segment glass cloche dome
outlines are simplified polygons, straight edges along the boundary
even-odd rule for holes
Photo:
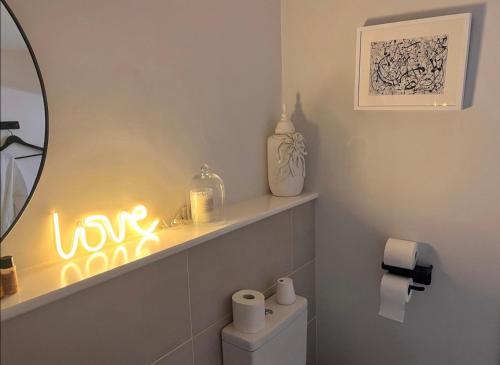
[[[204,164],[201,168],[200,172],[191,179],[188,197],[188,206],[190,209],[190,216],[194,224],[207,223],[213,223],[223,221],[224,219],[225,190],[223,180],[216,174],[211,172],[208,165]]]

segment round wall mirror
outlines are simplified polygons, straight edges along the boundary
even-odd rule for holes
[[[17,221],[26,207],[35,189],[41,174],[47,149],[48,135],[48,113],[45,92],[41,75],[34,53],[23,30],[8,5],[2,0],[1,5],[1,21],[0,106],[0,181],[0,241],[4,239]]]

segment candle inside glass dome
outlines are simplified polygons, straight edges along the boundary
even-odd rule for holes
[[[196,189],[190,190],[190,200],[192,219],[194,223],[204,223],[212,221],[213,211],[214,213],[214,209],[213,188],[202,188],[200,189]]]

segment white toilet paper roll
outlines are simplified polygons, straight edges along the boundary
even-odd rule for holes
[[[256,333],[265,328],[265,299],[263,294],[254,290],[240,290],[232,295],[233,321],[234,327],[238,330],[245,333]]]
[[[413,284],[412,279],[387,273],[385,273],[382,278],[380,288],[380,306],[379,315],[400,322],[404,322],[406,302],[407,304],[411,298],[411,292],[408,287]]]
[[[418,250],[418,245],[416,242],[397,239],[389,238],[386,244],[384,252],[384,264],[412,270],[415,268],[417,258]]]
[[[278,304],[285,305],[290,305],[296,302],[296,297],[293,284],[293,280],[290,278],[279,278],[277,281],[277,287],[276,300]]]

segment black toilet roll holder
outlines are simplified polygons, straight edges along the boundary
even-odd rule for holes
[[[412,278],[413,282],[416,283],[426,285],[430,285],[432,280],[432,275],[433,265],[425,266],[420,265],[416,265],[413,270],[387,265],[382,261],[381,267],[385,270],[392,274],[402,276],[409,278]],[[411,290],[418,291],[424,291],[425,287],[410,285],[408,291],[409,293]]]

